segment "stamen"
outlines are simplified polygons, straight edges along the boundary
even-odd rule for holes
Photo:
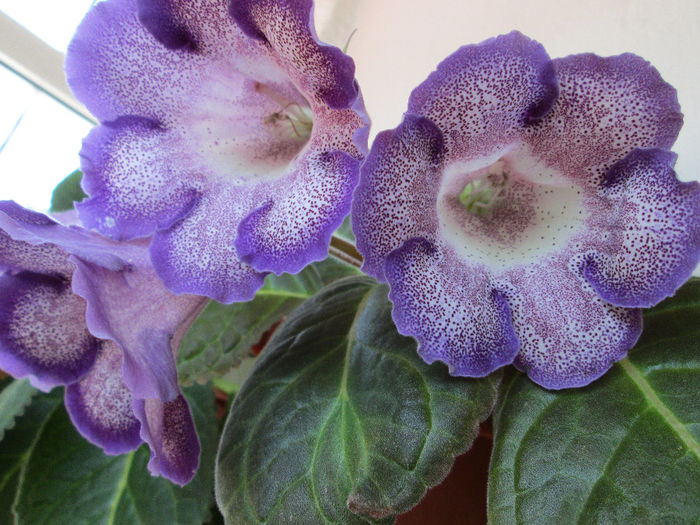
[[[289,102],[279,111],[271,114],[264,118],[263,122],[267,125],[288,124],[296,137],[303,140],[308,139],[311,134],[313,123],[312,115],[309,109],[303,107],[299,104],[295,102]]]
[[[499,161],[489,168],[488,173],[481,178],[471,181],[467,184],[459,195],[459,199],[469,213],[481,216],[487,215],[499,201],[509,184],[509,177],[507,173],[503,171],[503,162]]]

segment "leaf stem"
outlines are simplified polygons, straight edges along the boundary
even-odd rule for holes
[[[358,268],[361,268],[363,260],[362,256],[353,244],[337,236],[333,235],[331,238],[331,242],[329,248],[329,254],[341,260]]]

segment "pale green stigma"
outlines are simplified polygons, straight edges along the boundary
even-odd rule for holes
[[[481,216],[487,215],[499,201],[505,190],[508,184],[508,174],[503,171],[504,163],[500,160],[490,168],[487,174],[478,179],[472,180],[465,186],[459,196],[460,201],[468,212],[474,215]]]

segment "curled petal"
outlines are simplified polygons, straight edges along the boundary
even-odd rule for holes
[[[444,149],[442,133],[431,121],[425,118],[407,114],[397,129],[383,132],[376,137],[371,151],[362,166],[360,183],[355,191],[352,210],[352,222],[358,248],[364,257],[363,271],[384,281],[384,260],[388,254],[410,238],[421,236],[432,236],[437,228],[437,215],[431,212],[430,203],[437,200],[439,169]]]
[[[312,94],[333,109],[349,108],[358,97],[359,90],[354,79],[355,66],[350,58],[335,47],[321,44],[313,29],[313,21],[311,15],[313,4],[312,0],[294,0],[282,2],[274,0],[238,0],[230,3],[230,13],[246,35],[266,42],[278,53],[291,79],[305,93]],[[294,46],[289,45],[289,39],[294,40]]]
[[[97,229],[102,233],[116,239],[129,239],[147,236],[159,228],[166,228],[189,212],[196,203],[199,195],[196,181],[184,181],[187,169],[191,162],[182,156],[183,145],[179,135],[167,131],[151,120],[132,117],[123,117],[114,121],[94,128],[84,141],[81,156],[84,175],[84,189],[91,195],[90,199],[76,204],[85,227]],[[154,173],[149,167],[155,164],[168,165],[168,169]]]
[[[88,304],[86,321],[90,331],[98,337],[115,341],[123,349],[123,364],[124,383],[128,386],[135,398],[156,398],[168,401],[179,395],[175,365],[175,354],[177,347],[173,338],[180,329],[185,331],[204,303],[204,298],[184,295],[174,296],[163,287],[150,265],[141,266],[135,265],[121,272],[113,272],[75,257],[73,261],[76,267],[73,279],[73,292],[85,298]],[[147,252],[143,250],[141,257],[147,259]]]
[[[667,151],[637,149],[611,167],[599,192],[605,204],[604,213],[592,214],[592,232],[602,240],[587,256],[584,274],[594,288],[603,299],[616,305],[628,307],[650,307],[673,294],[678,287],[689,278],[700,259],[700,186],[697,182],[685,183],[679,182],[672,168],[677,156]]]
[[[11,201],[0,201],[0,245],[5,248],[0,256],[0,266],[6,266],[9,271],[27,271],[45,274],[55,274],[65,279],[69,279],[72,272],[72,266],[68,260],[68,254],[76,254],[94,263],[116,271],[122,269],[133,252],[133,246],[121,246],[110,240],[76,227],[66,227],[41,214],[23,208]]]
[[[534,148],[534,154],[542,159],[542,163],[556,168],[573,178],[582,178],[590,184],[601,184],[607,169],[635,148],[670,148],[675,141],[683,121],[675,89],[664,81],[654,67],[642,58],[629,54],[603,58],[592,54],[581,54],[553,60],[559,81],[560,93],[553,108],[539,124],[531,129],[528,141]]]
[[[69,282],[53,276],[22,272],[15,275],[7,274],[0,276],[0,295],[2,299],[0,306],[0,367],[16,377],[27,377],[35,387],[48,392],[53,386],[70,384],[78,380],[93,366],[101,343],[88,332],[84,322],[85,306],[83,299],[72,294]]]
[[[635,344],[641,333],[642,323],[641,311],[614,306],[601,299],[583,277],[581,257],[574,258],[568,264],[561,256],[551,261],[543,261],[509,273],[505,296],[511,308],[514,326],[522,348],[513,363],[534,381],[547,388],[556,389],[584,386],[601,376]]]
[[[150,472],[154,475],[161,475],[180,485],[186,485],[195,474],[199,464],[200,446],[193,420],[187,403],[183,396],[179,395],[170,401],[164,402],[158,399],[135,400],[134,405],[134,411],[142,424],[141,433],[142,439],[149,444],[151,451],[151,458],[148,465]]]
[[[451,374],[459,376],[482,377],[500,367],[511,363],[519,348],[518,340],[512,328],[510,309],[501,292],[492,285],[489,276],[482,268],[466,266],[454,256],[436,249],[431,243],[423,239],[411,239],[387,257],[385,271],[391,290],[389,297],[394,305],[392,315],[400,334],[415,336],[419,343],[418,351],[426,362],[443,361],[448,365]]]
[[[184,50],[173,51],[166,48],[139,22],[136,12],[136,0],[113,0],[108,2],[100,2],[91,9],[81,23],[68,48],[65,65],[67,81],[75,94],[97,118],[104,122],[116,120],[119,116],[136,115],[162,123],[177,106],[182,96],[189,88],[203,59]]]
[[[324,259],[327,255],[331,235],[339,227],[350,208],[352,192],[357,182],[359,163],[345,152],[336,151],[307,157],[299,162],[294,179],[279,185],[279,192],[274,192],[270,201],[254,211],[240,222],[235,245],[240,258],[255,268],[280,274],[284,272],[296,273],[310,262]]]
[[[81,434],[92,443],[103,448],[107,454],[121,454],[137,448],[142,442],[140,436],[140,424],[132,409],[132,396],[130,390],[121,381],[121,350],[112,341],[104,341],[93,367],[78,381],[68,386],[65,395],[65,404],[72,421]]]
[[[475,45],[464,46],[444,60],[428,78],[413,91],[409,100],[408,113],[427,117],[443,132],[450,157],[464,161],[492,154],[517,138],[524,127],[542,118],[549,111],[558,93],[556,74],[547,53],[540,44],[515,31]]]
[[[175,8],[177,3],[170,0],[137,0],[138,10],[138,19],[158,41],[164,45],[169,49],[174,49],[187,48],[192,51],[196,50],[197,44],[196,37],[190,30],[184,20],[178,19],[178,14]]]
[[[237,227],[244,212],[239,205],[250,201],[251,197],[245,189],[240,189],[248,196],[236,195],[235,190],[224,189],[217,195],[207,196],[192,213],[169,229],[158,233],[151,244],[151,257],[158,274],[168,288],[174,292],[204,295],[223,303],[250,300],[262,285],[266,274],[257,271],[239,259],[234,245]]]

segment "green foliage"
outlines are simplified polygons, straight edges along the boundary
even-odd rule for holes
[[[147,470],[149,452],[146,445],[131,453],[118,456],[106,456],[101,449],[90,444],[75,430],[62,404],[62,389],[55,389],[49,395],[37,395],[0,444],[0,522],[32,525],[85,524],[148,524],[201,525],[208,517],[213,497],[213,463],[218,432],[212,389],[196,385],[185,392],[194,416],[202,446],[199,472],[190,484],[182,489],[161,478],[152,477]]]
[[[240,362],[250,351],[251,347],[258,342],[264,333],[326,284],[344,276],[358,273],[356,269],[333,258],[329,258],[321,262],[310,265],[298,274],[277,276],[273,274],[267,277],[265,284],[251,302],[224,305],[211,300],[185,336],[178,354],[178,373],[182,384],[190,384],[196,381],[203,382],[222,374]]]
[[[10,429],[14,426],[15,419],[23,414],[25,409],[29,404],[37,391],[26,379],[19,380],[15,380],[11,378],[7,378],[0,383],[0,440],[3,439],[5,430]]]
[[[82,200],[87,196],[83,191],[80,185],[82,174],[81,170],[76,170],[59,183],[53,191],[51,201],[50,212],[60,212],[70,210],[74,208],[74,202],[78,202]]]
[[[477,380],[450,377],[444,364],[427,365],[418,357],[415,340],[398,334],[391,318],[386,286],[366,277],[349,277],[327,287],[295,311],[278,330],[258,360],[252,373],[234,400],[222,437],[217,463],[217,501],[228,523],[363,523],[388,520],[414,506],[428,488],[444,479],[457,455],[465,451],[476,436],[479,422],[490,414],[501,375]]]
[[[334,235],[352,244],[354,244],[356,240],[354,234],[352,230],[350,216],[349,214],[344,220],[340,227],[335,231]]]
[[[635,349],[602,378],[585,388],[554,392],[537,387],[522,374],[514,373],[504,381],[500,400],[494,416],[495,442],[489,481],[489,520],[491,524],[652,523],[696,523],[700,512],[700,404],[696,398],[700,389],[700,279],[695,279],[680,290],[675,297],[646,312],[644,334]]]

